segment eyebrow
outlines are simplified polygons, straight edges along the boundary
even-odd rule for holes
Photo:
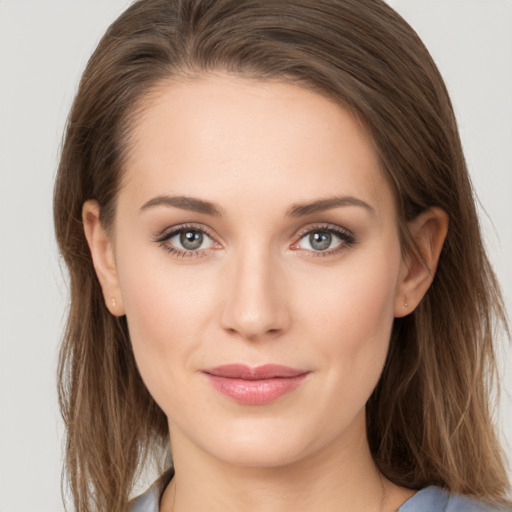
[[[213,216],[221,216],[221,208],[210,202],[195,198],[184,196],[172,196],[162,195],[153,198],[146,202],[140,209],[141,212],[153,207],[162,206],[173,207]]]
[[[364,201],[360,199],[350,196],[344,196],[342,197],[335,197],[322,199],[308,203],[293,205],[288,211],[286,215],[290,217],[299,217],[328,210],[334,208],[350,206],[355,206],[364,208],[374,215],[376,214],[374,208]]]
[[[153,198],[146,202],[140,209],[141,212],[154,207],[160,206],[173,207],[213,216],[222,216],[222,209],[213,203],[203,200],[186,196],[174,196],[162,195]],[[345,196],[341,197],[335,197],[317,200],[309,203],[300,204],[296,204],[291,207],[285,215],[289,217],[300,217],[340,207],[352,206],[356,206],[364,208],[374,215],[375,213],[374,208],[364,201],[360,199],[350,196]]]

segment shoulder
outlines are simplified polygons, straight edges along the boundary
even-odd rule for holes
[[[510,508],[500,508],[479,500],[446,491],[439,487],[431,486],[419,491],[399,508],[397,512],[510,512]]]
[[[161,496],[164,490],[172,478],[173,474],[174,474],[172,470],[167,471],[157,480],[141,495],[135,498],[129,502],[126,512],[159,512],[159,508]]]

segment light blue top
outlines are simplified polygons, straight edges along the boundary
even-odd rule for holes
[[[396,512],[506,512],[506,510],[497,508],[476,500],[460,495],[447,492],[438,487],[430,486],[419,491],[402,505]],[[166,478],[162,478],[158,480],[143,494],[135,499],[131,502],[127,512],[159,512],[159,501],[164,488],[169,479],[168,474]]]

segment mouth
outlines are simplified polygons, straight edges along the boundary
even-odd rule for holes
[[[248,405],[262,405],[269,404],[298,388],[310,372],[281,365],[269,364],[256,367],[251,367],[240,364],[230,364],[203,370],[210,383],[216,390],[241,404]]]

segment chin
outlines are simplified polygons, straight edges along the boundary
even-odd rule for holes
[[[206,432],[197,432],[196,439],[188,438],[199,450],[220,461],[230,465],[249,468],[278,468],[290,465],[310,458],[327,449],[335,442],[341,432],[337,429],[325,430],[325,425],[321,422],[301,425],[301,418],[287,419],[274,418],[270,416],[263,418],[243,418],[233,419],[219,428],[213,427]]]
[[[257,439],[259,440],[236,440],[230,443],[228,447],[208,447],[210,451],[210,455],[227,464],[234,466],[248,468],[259,468],[263,469],[278,468],[288,466],[308,456],[305,446],[288,443],[278,443],[273,440]]]

